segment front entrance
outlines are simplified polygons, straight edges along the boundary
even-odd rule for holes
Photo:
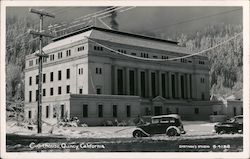
[[[154,115],[161,115],[162,113],[162,106],[155,106],[154,109]]]

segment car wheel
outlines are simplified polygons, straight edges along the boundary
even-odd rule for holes
[[[177,130],[173,128],[172,128],[168,130],[167,133],[168,136],[177,136],[178,134]]]
[[[133,133],[133,137],[138,138],[143,137],[143,133],[141,131],[137,130],[136,129]]]

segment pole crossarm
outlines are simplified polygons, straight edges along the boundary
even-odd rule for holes
[[[39,10],[31,8],[30,9],[29,11],[32,13],[38,14],[44,16],[51,17],[52,18],[56,18],[54,17],[56,16],[51,13],[46,12],[42,10]]]
[[[40,36],[49,37],[53,38],[54,36],[50,34],[43,32],[39,32],[32,30],[27,31],[29,32],[29,34],[37,35]]]

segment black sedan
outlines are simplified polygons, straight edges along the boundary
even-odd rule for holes
[[[229,133],[243,133],[243,115],[238,115],[240,116],[236,116],[225,122],[219,123],[214,126],[215,132],[220,134]]]

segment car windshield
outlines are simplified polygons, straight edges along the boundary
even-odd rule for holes
[[[153,118],[152,121],[152,123],[159,123],[160,122],[160,118]]]

